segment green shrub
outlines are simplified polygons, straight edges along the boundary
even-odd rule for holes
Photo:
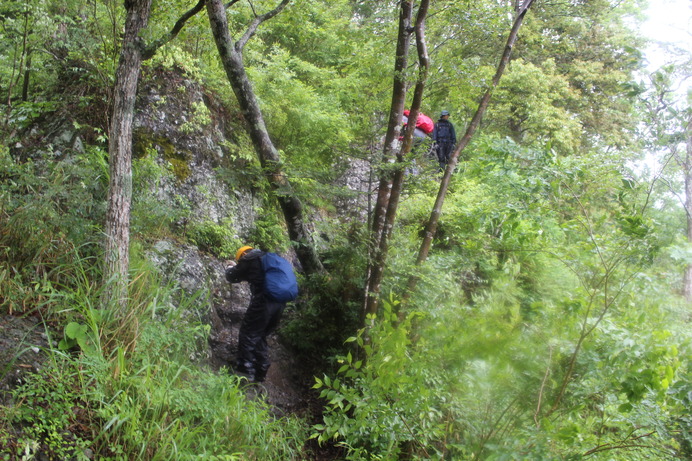
[[[86,154],[60,162],[51,161],[49,153],[43,160],[20,162],[10,156],[6,149],[0,149],[0,164],[2,168],[0,187],[0,277],[0,301],[8,311],[21,312],[41,304],[47,291],[75,282],[83,275],[72,271],[81,265],[75,262],[86,258],[92,261],[100,251],[97,242],[100,237],[99,229],[95,222],[101,222],[104,216],[103,200],[105,183],[101,177],[103,163],[102,152],[97,150],[88,150]],[[80,266],[88,272],[88,277],[98,279],[99,266],[93,263]]]
[[[340,358],[341,367],[336,378],[316,378],[315,388],[321,390],[320,397],[326,401],[324,422],[315,426],[315,437],[322,443],[333,438],[349,449],[348,459],[355,460],[378,459],[442,459],[440,442],[444,440],[446,428],[443,402],[449,398],[439,385],[441,377],[435,363],[426,362],[410,350],[411,342],[410,338],[412,323],[421,313],[413,313],[400,324],[392,310],[392,304],[384,301],[384,315],[367,334],[369,341],[365,342],[364,329],[357,337],[349,338],[350,342],[356,342],[363,356],[356,358],[350,353]]]
[[[173,173],[163,166],[156,162],[157,154],[153,148],[149,147],[143,149],[142,157],[133,160],[133,189],[138,192],[132,196],[131,233],[151,238],[171,235],[174,223],[185,221],[189,218],[190,206],[187,200],[182,196],[176,194],[174,205],[157,196],[161,182],[165,180],[172,181]]]
[[[257,218],[254,223],[253,227],[248,234],[247,240],[255,246],[269,251],[284,252],[288,249],[288,241],[284,224],[278,213],[270,208],[269,211],[261,209],[257,210]]]
[[[230,224],[227,220],[224,224],[217,224],[210,221],[192,224],[188,230],[188,239],[200,249],[216,256],[222,259],[234,259],[236,250],[243,244],[233,232]]]
[[[209,324],[201,321],[194,308],[199,299],[194,296],[181,298],[174,286],[164,285],[139,258],[136,250],[132,258],[133,270],[128,311],[117,313],[102,309],[94,310],[102,291],[85,277],[50,293],[48,303],[66,319],[64,346],[80,346],[68,357],[63,352],[51,351],[52,365],[33,375],[15,391],[13,404],[0,408],[0,414],[8,416],[0,422],[0,447],[19,456],[36,456],[39,452],[52,459],[85,459],[84,450],[90,449],[94,459],[148,459],[152,460],[233,459],[303,460],[302,446],[306,436],[306,426],[301,420],[289,417],[277,419],[263,399],[248,399],[245,383],[237,377],[209,370],[205,364],[207,356]],[[87,274],[79,267],[68,272]]]
[[[39,372],[26,375],[21,386],[12,391],[13,406],[5,409],[7,413],[3,427],[13,436],[5,438],[3,451],[18,456],[35,456],[39,454],[50,459],[72,459],[87,460],[85,450],[91,446],[94,434],[90,432],[93,428],[93,418],[85,391],[87,384],[82,377],[79,363],[65,356],[55,355],[55,361]],[[0,437],[0,445],[4,441]]]
[[[314,275],[307,278],[303,277],[299,281],[301,295],[295,303],[295,309],[289,310],[279,332],[284,343],[290,346],[292,350],[307,362],[322,366],[338,354],[342,354],[344,341],[361,327],[361,314],[363,299],[363,283],[364,259],[356,247],[340,246],[323,255],[323,262],[329,271],[329,275]]]

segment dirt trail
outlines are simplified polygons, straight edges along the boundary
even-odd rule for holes
[[[16,316],[3,313],[0,317],[0,403],[6,403],[9,391],[18,385],[24,375],[28,372],[34,372],[41,368],[45,358],[43,351],[49,344],[45,326],[39,317],[31,316]]]

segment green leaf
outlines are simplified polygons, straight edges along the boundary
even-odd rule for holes
[[[86,334],[87,330],[87,326],[85,325],[74,322],[70,322],[65,328],[65,333],[68,338],[75,339],[82,337]]]

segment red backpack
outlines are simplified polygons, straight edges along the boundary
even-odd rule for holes
[[[421,129],[424,133],[428,134],[432,133],[434,127],[434,123],[432,119],[421,112],[419,112],[416,124],[416,128]],[[405,110],[403,114],[408,117],[410,112],[409,110]]]

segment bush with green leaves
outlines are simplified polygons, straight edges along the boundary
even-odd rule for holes
[[[1,178],[0,185],[0,249],[0,296],[7,301],[6,308],[11,311],[24,311],[29,306],[39,305],[45,291],[73,283],[85,274],[71,271],[79,267],[88,271],[87,278],[98,278],[98,264],[80,265],[75,262],[85,258],[93,261],[99,251],[98,245],[99,227],[96,223],[104,219],[105,213],[104,203],[106,180],[103,176],[104,162],[103,150],[89,148],[84,154],[59,162],[53,161],[50,153],[46,153],[33,160],[22,161],[10,155],[7,149],[0,149]]]
[[[120,353],[117,360],[95,363],[98,383],[96,399],[100,402],[98,414],[102,420],[100,449],[107,450],[115,447],[128,457],[151,459],[186,459],[203,456],[207,459],[299,459],[304,430],[300,421],[288,418],[276,420],[271,416],[269,407],[261,400],[251,401],[246,398],[243,382],[238,377],[214,373],[187,359],[184,354],[197,354],[197,336],[202,335],[205,339],[208,332],[204,325],[187,325],[183,327],[174,323],[152,324],[143,329],[136,349],[129,359]],[[177,329],[180,334],[172,334],[172,329]]]
[[[339,358],[340,367],[336,377],[317,378],[314,388],[320,390],[320,396],[326,404],[322,423],[313,427],[317,431],[312,435],[322,443],[332,440],[349,449],[347,459],[355,460],[368,459],[439,459],[442,455],[440,443],[444,438],[446,429],[444,422],[443,403],[447,398],[437,383],[441,377],[436,363],[423,360],[413,349],[411,340],[412,324],[421,314],[412,312],[401,324],[392,310],[392,304],[384,302],[384,316],[369,331],[361,330],[358,336],[349,338],[347,342],[357,344],[358,356],[351,352]]]
[[[279,331],[282,341],[286,344],[307,363],[321,367],[332,361],[334,356],[342,352],[344,341],[360,327],[363,296],[363,281],[362,272],[365,265],[363,256],[357,245],[339,245],[335,243],[335,247],[330,251],[323,254],[323,261],[329,270],[329,274],[317,275],[299,278],[300,295],[292,307],[288,309]]]
[[[677,338],[664,331],[649,331],[649,325],[660,322],[662,310],[652,305],[650,313],[638,311],[639,324],[615,317],[600,324],[577,357],[576,372],[571,376],[565,394],[560,397],[560,385],[578,337],[572,334],[580,319],[567,316],[534,318],[532,324],[519,322],[517,317],[508,315],[507,297],[491,293],[475,307],[445,305],[425,306],[426,314],[412,313],[402,322],[391,311],[391,303],[385,303],[384,315],[370,329],[349,340],[358,344],[358,351],[341,356],[339,373],[318,378],[315,385],[325,403],[323,422],[315,426],[314,436],[322,443],[334,441],[348,450],[347,459],[553,459],[591,457],[617,460],[672,459],[688,450],[689,423],[684,416],[690,404],[681,396],[688,363],[689,338]]]
[[[285,252],[288,248],[288,240],[286,236],[285,226],[280,216],[274,207],[270,207],[267,209],[257,209],[257,218],[247,237],[247,241],[256,247],[276,252]]]
[[[87,382],[81,372],[79,362],[61,354],[55,354],[52,362],[41,371],[25,375],[22,385],[11,392],[13,405],[3,408],[5,419],[4,428],[10,436],[4,438],[0,437],[0,447],[4,453],[19,456],[47,456],[51,459],[73,459],[84,460],[88,459],[86,452],[92,445],[94,437],[91,417],[95,416],[91,411],[86,392]]]
[[[242,244],[241,240],[234,233],[230,222],[224,221],[221,225],[210,221],[199,223],[193,223],[187,231],[189,240],[197,246],[200,250],[205,251],[222,259],[233,259],[237,250]]]
[[[165,181],[173,181],[174,174],[163,165],[156,161],[158,155],[153,148],[147,148],[141,158],[133,159],[133,188],[139,192],[132,197],[131,228],[132,233],[150,238],[161,237],[168,237],[173,231],[175,223],[188,221],[190,213],[190,205],[187,199],[181,195],[176,195],[173,202],[166,200],[161,200],[158,195],[161,184]]]

